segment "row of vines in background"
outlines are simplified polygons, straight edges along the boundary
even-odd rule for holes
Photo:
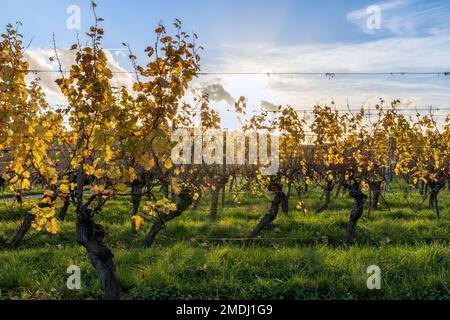
[[[9,246],[17,249],[30,229],[57,234],[70,206],[76,209],[76,241],[85,248],[100,278],[106,299],[119,299],[120,291],[112,252],[104,242],[105,228],[94,221],[109,200],[124,197],[131,198],[130,222],[138,232],[145,220],[152,222],[152,227],[143,240],[144,246],[151,246],[164,225],[183,214],[190,207],[196,208],[205,195],[210,195],[210,220],[217,220],[220,198],[229,192],[237,203],[239,197],[249,192],[257,195],[270,194],[270,209],[247,238],[247,245],[277,217],[278,211],[288,212],[288,203],[296,192],[296,210],[304,210],[302,198],[312,185],[324,189],[324,204],[316,211],[321,212],[329,206],[334,189],[337,194],[345,189],[354,201],[344,242],[351,245],[358,221],[362,215],[368,198],[370,209],[376,209],[380,201],[385,201],[384,192],[394,177],[419,190],[439,217],[438,194],[450,180],[450,116],[439,126],[431,116],[418,114],[410,119],[398,111],[399,101],[386,102],[381,99],[376,107],[376,118],[368,121],[363,107],[359,112],[338,112],[335,105],[314,107],[312,123],[307,123],[289,106],[281,107],[276,115],[264,112],[250,117],[246,115],[246,99],[242,97],[234,105],[243,132],[262,130],[279,136],[280,168],[275,176],[263,176],[256,165],[173,165],[171,152],[176,142],[170,137],[177,127],[192,130],[199,121],[203,129],[220,129],[220,115],[210,108],[207,94],[197,98],[200,110],[183,101],[189,84],[200,71],[200,48],[196,44],[197,36],[185,33],[178,19],[174,24],[175,33],[171,36],[162,24],[155,30],[156,43],[145,50],[147,61],[145,66],[138,65],[137,58],[125,42],[137,78],[132,91],[111,86],[112,73],[101,45],[104,33],[93,2],[95,22],[87,34],[89,45],[74,44],[71,48],[77,55],[68,73],[63,72],[55,41],[55,53],[51,59],[59,63],[61,74],[56,82],[67,101],[67,108],[51,110],[37,78],[30,82],[25,79],[32,75],[24,58],[24,46],[18,26],[8,25],[0,43],[0,119],[1,183],[14,193],[18,202],[24,193],[39,185],[44,191],[38,202],[25,217]],[[315,134],[312,143],[306,143],[306,130]]]

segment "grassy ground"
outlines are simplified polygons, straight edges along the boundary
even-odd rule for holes
[[[169,223],[158,237],[154,248],[142,249],[142,240],[151,225],[148,220],[140,235],[131,230],[129,216],[131,205],[129,199],[110,202],[104,212],[95,219],[108,229],[106,243],[112,248],[125,299],[399,299],[450,299],[450,193],[445,191],[440,194],[441,220],[437,220],[434,212],[426,209],[417,195],[410,195],[408,203],[400,192],[387,194],[390,210],[384,205],[367,218],[367,211],[358,226],[354,247],[346,248],[341,244],[352,202],[345,194],[334,200],[330,209],[318,215],[313,209],[320,206],[320,192],[310,192],[305,200],[306,213],[294,210],[297,199],[291,199],[291,212],[286,216],[281,214],[250,248],[244,248],[241,241],[219,238],[239,238],[247,235],[271,205],[266,198],[246,197],[238,206],[228,199],[217,223],[209,222],[207,198],[199,210],[186,212],[182,217]],[[75,224],[72,208],[59,236],[35,235],[17,251],[0,250],[0,299],[98,299],[101,295],[100,284],[84,250],[75,244]],[[24,213],[18,209],[10,210],[3,204],[0,209],[0,247],[4,246],[14,233]],[[79,265],[82,271],[82,291],[69,291],[66,287],[66,270],[69,265]],[[381,267],[382,290],[368,290],[366,268],[372,264]]]

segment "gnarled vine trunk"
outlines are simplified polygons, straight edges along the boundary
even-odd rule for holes
[[[421,194],[422,198],[425,198],[425,196],[427,188],[427,183],[426,185],[424,181],[421,181],[420,192],[420,196]]]
[[[163,180],[161,180],[161,191],[163,194],[165,198],[169,198],[169,183],[167,181]]]
[[[364,205],[368,197],[361,190],[359,182],[347,187],[350,189],[349,190],[349,195],[353,198],[355,202],[354,206],[351,211],[350,216],[349,223],[347,229],[347,233],[345,239],[345,243],[349,246],[352,242],[353,238],[356,228],[358,220],[360,219],[363,213],[364,209]]]
[[[377,210],[382,189],[382,186],[380,182],[374,182],[370,184],[370,188],[373,196],[372,199],[371,205],[371,209]]]
[[[225,175],[219,179],[215,180],[211,180],[213,181],[213,185],[211,188],[211,202],[209,220],[212,221],[217,221],[218,219],[218,214],[219,198],[221,194],[222,196],[222,210],[224,205],[225,197],[226,184],[228,180],[228,176],[227,178],[224,177]]]
[[[131,183],[131,187],[132,207],[133,205],[132,214],[133,216],[138,214],[141,202],[142,196],[142,192],[144,185],[144,183],[139,180],[136,180]]]
[[[3,191],[4,191],[6,186],[5,187],[6,181],[6,180],[1,177],[1,173],[0,175],[0,190]],[[449,185],[450,187],[450,182]]]
[[[291,198],[292,186],[292,180],[289,180],[288,185],[287,193],[286,195],[289,200]]]
[[[35,218],[35,215],[34,215],[30,213],[25,216],[25,217],[22,222],[22,223],[16,232],[15,235],[11,241],[10,240],[9,246],[14,249],[18,248],[23,240],[26,234],[30,229]]]
[[[444,183],[434,182],[430,182],[429,185],[430,189],[429,204],[429,209],[435,209],[436,213],[438,219],[440,219],[440,213],[438,203],[438,196],[440,191],[445,185]]]
[[[166,223],[174,219],[179,216],[185,211],[189,208],[193,201],[192,196],[189,191],[185,190],[180,193],[176,200],[177,210],[168,214],[161,214],[158,218],[153,224],[151,229],[147,235],[144,241],[144,247],[148,248],[148,247],[152,246],[155,240],[158,233],[162,230]]]
[[[211,205],[209,219],[212,221],[217,221],[218,219],[218,214],[217,214],[219,198],[219,190],[215,189],[217,190],[212,190],[211,195]]]
[[[226,192],[226,184],[224,184],[222,189],[221,192],[221,209],[223,210],[225,206]]]
[[[286,194],[282,191],[282,187],[278,184],[273,184],[269,190],[273,192],[274,196],[269,212],[262,218],[258,224],[250,234],[245,242],[246,245],[249,245],[256,237],[259,233],[267,227],[270,223],[274,221],[278,214],[280,205],[281,205],[283,213],[288,213],[288,200]]]
[[[106,300],[116,300],[120,299],[120,285],[116,273],[116,268],[113,259],[114,255],[108,247],[104,243],[105,232],[102,226],[94,223],[90,210],[82,208],[78,208],[77,211],[76,238],[79,244],[86,248],[92,264],[96,270],[101,282],[104,294],[103,297]]]
[[[70,205],[70,201],[69,200],[65,200],[62,208],[61,208],[59,213],[59,217],[61,221],[64,221],[68,211]]]
[[[324,205],[317,210],[318,213],[322,212],[328,208],[330,203],[331,197],[331,193],[333,189],[334,186],[332,181],[327,181],[327,184],[324,191],[325,197],[325,201]]]
[[[340,179],[335,195],[336,200],[339,196],[341,192],[344,182],[344,180],[342,179]]]
[[[23,199],[21,195],[17,194],[16,196],[15,194],[15,198],[17,202],[19,205],[23,205]]]

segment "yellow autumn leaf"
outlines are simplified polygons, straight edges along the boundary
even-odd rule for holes
[[[177,205],[174,203],[170,203],[168,206],[169,211],[172,211],[173,212],[177,210]]]
[[[306,185],[310,185],[311,181],[309,177],[306,177],[305,182]]]
[[[94,194],[99,194],[103,192],[104,190],[104,186],[94,185],[93,185],[91,189],[91,192]]]
[[[49,196],[50,197],[54,195],[56,193],[52,190],[46,190],[44,194],[45,196]]]
[[[96,171],[95,169],[94,176],[98,179],[104,178],[103,177],[105,173],[105,170],[101,169],[97,169]]]
[[[30,181],[28,179],[24,179],[22,182],[22,188],[23,190],[30,189],[31,185]]]
[[[137,177],[135,171],[136,170],[132,167],[130,167],[127,171],[126,168],[123,172],[123,177],[125,181],[129,182],[133,182]]]
[[[173,192],[177,195],[179,195],[181,192],[181,188],[178,186],[177,181],[175,178],[172,178],[171,181],[171,185]]]
[[[48,204],[50,204],[52,202],[52,198],[50,197],[44,197],[41,201],[41,203]]]
[[[84,165],[84,169],[86,174],[89,175],[93,175],[95,172],[95,168],[92,166],[88,165]]]
[[[47,223],[46,227],[47,231],[52,234],[58,234],[60,230],[60,224],[58,220],[54,218],[53,218]]]
[[[131,220],[132,220],[132,224],[136,231],[139,231],[143,225],[144,223],[144,219],[139,215],[134,215]]]
[[[105,155],[105,160],[106,162],[110,162],[111,161],[113,157],[113,153],[110,147],[111,146],[106,146]]]
[[[155,165],[155,160],[153,159],[143,159],[142,164],[145,170],[148,171],[152,169]]]
[[[172,168],[173,167],[173,163],[171,159],[169,157],[165,162],[165,163],[164,167],[168,170]]]
[[[59,189],[60,189],[62,193],[66,194],[69,193],[70,190],[68,185],[64,184],[61,184]]]

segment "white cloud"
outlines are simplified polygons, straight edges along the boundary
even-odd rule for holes
[[[29,78],[40,77],[40,83],[49,100],[50,104],[66,104],[67,102],[65,98],[61,93],[59,87],[56,85],[55,80],[60,77],[59,68],[58,64],[56,60],[50,61],[50,58],[55,56],[54,49],[29,48],[25,53],[25,59],[29,62],[31,70],[36,70],[53,71],[51,72],[40,72],[35,75],[29,75]],[[131,92],[131,87],[134,81],[132,75],[125,70],[119,63],[111,52],[105,49],[105,54],[108,60],[108,66],[114,74],[111,83],[114,86],[119,87],[124,86],[128,87]],[[58,55],[63,70],[69,70],[71,65],[75,62],[75,57],[76,51],[65,49],[58,49]]]
[[[249,109],[271,109],[278,105],[290,105],[298,109],[311,109],[314,104],[335,101],[339,107],[345,108],[347,101],[354,109],[365,103],[375,103],[381,96],[387,100],[397,98],[402,99],[409,108],[417,107],[422,108],[431,105],[446,108],[450,108],[450,77],[424,76],[337,76],[332,79],[327,79],[324,74],[330,72],[417,72],[428,71],[439,72],[450,71],[450,35],[438,35],[414,37],[396,37],[361,43],[342,43],[295,45],[283,46],[268,44],[231,46],[221,47],[220,53],[204,67],[203,71],[226,72],[259,72],[263,75],[241,75],[201,76],[193,82],[186,100],[192,103],[192,96],[204,92],[210,95],[212,107],[221,112],[223,126],[231,128],[237,123],[234,115],[226,115],[228,106],[233,105],[236,98],[240,96],[247,96]],[[58,70],[57,64],[47,59],[54,55],[52,49],[32,49],[27,52],[27,58],[30,62],[32,69]],[[59,73],[41,73],[42,83],[51,103],[66,103],[54,82]],[[119,73],[114,75],[114,84],[131,86],[134,81],[130,73]],[[66,70],[74,60],[73,52],[64,49],[59,55]],[[126,71],[108,50],[109,67],[114,71]],[[281,75],[269,74],[273,72],[322,72],[317,76]]]
[[[211,102],[222,102],[222,101],[226,102],[228,106],[234,105],[235,101],[237,101],[233,97],[229,92],[225,90],[222,84],[219,79],[215,79],[210,82],[195,82],[191,87],[191,92],[197,96],[203,94],[208,94]]]
[[[261,103],[261,108],[267,111],[272,112],[279,110],[279,106],[276,105],[272,103],[265,100],[262,100]]]
[[[450,23],[448,17],[450,14],[450,3],[445,0],[425,1],[403,0],[394,0],[394,1],[375,3],[373,5],[378,6],[381,11],[381,29],[368,30],[367,25],[367,20],[371,14],[367,12],[366,7],[355,10],[347,14],[346,19],[355,24],[364,32],[368,34],[395,35],[409,36],[447,34],[450,29]]]
[[[329,103],[332,99],[342,108],[346,107],[347,100],[354,109],[365,103],[373,103],[383,96],[386,100],[399,98],[410,108],[421,108],[433,105],[445,108],[450,108],[450,77],[430,75],[416,76],[411,75],[399,76],[352,76],[338,75],[332,79],[325,77],[325,72],[443,72],[450,71],[450,35],[438,35],[436,36],[408,37],[395,37],[369,42],[357,43],[277,46],[272,44],[264,44],[234,47],[224,47],[219,50],[222,54],[205,67],[205,71],[226,72],[253,72],[264,73],[260,75],[221,75],[220,81],[228,92],[235,97],[243,95],[248,98],[250,108],[255,109],[261,107],[261,100],[269,101],[275,105],[290,105],[298,109],[311,109],[315,103]],[[313,76],[291,75],[275,75],[270,72],[320,72],[324,75]],[[204,76],[197,81],[208,82],[208,77]]]

